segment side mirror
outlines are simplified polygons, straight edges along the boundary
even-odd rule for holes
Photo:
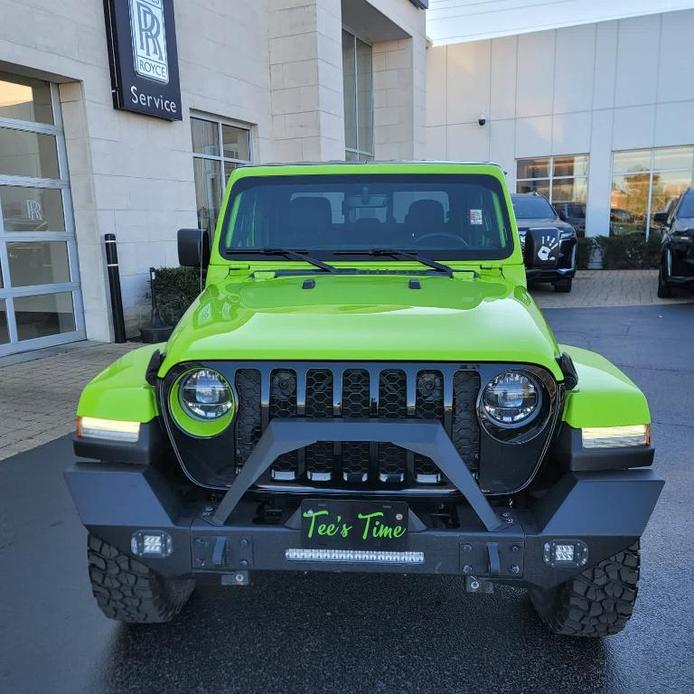
[[[668,213],[666,212],[656,212],[653,216],[653,221],[660,224],[666,224],[668,219]]]
[[[210,258],[210,251],[209,236],[208,232],[195,228],[197,229],[179,229],[177,235],[179,265],[186,267],[205,268],[208,266]]]

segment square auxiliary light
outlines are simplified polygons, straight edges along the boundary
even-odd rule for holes
[[[164,558],[170,556],[173,550],[173,542],[171,537],[166,531],[156,531],[140,530],[132,534],[131,541],[131,552],[137,556]]]
[[[579,540],[554,540],[545,542],[543,550],[543,558],[545,563],[552,567],[582,567],[587,563],[588,557],[588,548],[586,544]]]

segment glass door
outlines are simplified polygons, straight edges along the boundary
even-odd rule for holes
[[[56,86],[39,80],[0,73],[0,355],[44,347],[85,338],[75,237],[64,140]]]

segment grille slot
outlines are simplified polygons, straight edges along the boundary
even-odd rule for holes
[[[443,375],[438,371],[421,371],[417,374],[415,414],[417,418],[443,420],[444,411],[443,390]],[[416,481],[423,484],[435,484],[441,482],[442,476],[437,467],[432,460],[416,453],[414,459],[414,472]]]
[[[308,371],[306,379],[306,392],[305,413],[307,417],[316,418],[327,418],[333,416],[333,372],[327,369],[313,369]],[[318,442],[306,448],[305,454],[306,474],[309,480],[316,482],[326,482],[331,480],[336,462],[333,452],[333,444],[329,442]]]
[[[253,369],[241,369],[236,372],[235,383],[239,401],[238,413],[235,422],[236,459],[237,471],[242,467],[255,446],[261,435],[261,376],[260,371]]]
[[[341,411],[343,418],[368,418],[370,411],[370,383],[369,372],[363,369],[347,369],[343,375]],[[341,444],[342,458],[342,480],[349,483],[363,483],[368,480],[369,472],[369,458],[370,446],[369,442],[346,442]]]
[[[269,418],[289,418],[297,415],[297,373],[291,369],[273,370],[270,377],[270,393]],[[273,464],[271,472],[272,478],[281,481],[292,481],[296,479],[299,473],[299,460],[298,451],[292,451],[278,457]]]

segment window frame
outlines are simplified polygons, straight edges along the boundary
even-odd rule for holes
[[[575,152],[577,153],[558,154],[533,157],[521,157],[516,159],[516,193],[520,194],[523,192],[518,189],[518,183],[529,182],[547,181],[549,190],[548,201],[552,206],[556,202],[579,202],[581,201],[569,200],[554,201],[554,181],[558,182],[581,179],[585,179],[586,198],[586,202],[581,204],[586,204],[588,196],[588,187],[590,164],[590,154],[586,152]],[[585,157],[586,163],[585,174],[580,175],[562,176],[555,176],[555,160],[570,157]],[[545,159],[548,163],[549,175],[534,178],[522,177],[517,176],[519,162],[539,161]]]
[[[195,160],[198,159],[216,162],[220,176],[221,186],[221,196],[218,202],[220,210],[228,181],[228,177],[225,170],[225,164],[232,164],[236,167],[253,164],[254,148],[254,128],[251,124],[235,120],[198,112],[191,110],[189,115],[190,125],[191,148],[193,160],[193,181],[195,186]],[[195,152],[193,142],[193,119],[216,125],[216,135],[219,154],[215,155]],[[249,160],[224,156],[223,137],[223,126],[233,127],[248,132],[248,144]],[[211,232],[219,219],[218,215]],[[197,200],[196,202],[196,215],[197,213]]]
[[[645,239],[649,240],[652,226],[653,204],[653,181],[655,173],[675,173],[688,171],[683,168],[661,168],[655,169],[655,162],[656,152],[660,153],[666,150],[670,150],[686,148],[691,148],[693,157],[691,166],[689,170],[690,174],[690,182],[689,187],[694,186],[694,144],[690,143],[666,146],[612,150],[610,173],[610,211],[612,208],[611,198],[613,191],[613,185],[615,176],[615,155],[626,153],[634,153],[639,152],[648,153],[648,171],[625,173],[616,174],[622,178],[635,175],[648,173],[648,189],[646,210]]]
[[[344,43],[344,34],[350,35],[352,42],[352,65],[354,77],[354,126],[357,144],[356,148],[349,147],[345,141],[345,160],[347,160],[347,153],[352,154],[356,156],[356,162],[363,161],[374,161],[375,155],[374,99],[373,78],[374,73],[373,68],[373,44],[359,36],[355,31],[346,26],[342,26],[342,39]],[[371,51],[371,123],[373,151],[369,151],[360,147],[360,143],[359,132],[360,128],[359,109],[359,78],[357,48],[357,40],[369,47]],[[344,113],[345,123],[345,136],[346,134],[347,112]]]
[[[0,343],[0,356],[72,342],[86,337],[74,213],[73,209],[60,97],[57,84],[49,82],[53,124],[41,122],[0,117],[0,126],[11,130],[49,135],[55,137],[58,165],[58,178],[31,177],[16,175],[0,175],[0,186],[4,186],[57,190],[61,200],[64,229],[41,231],[12,231],[5,228],[3,213],[0,208],[0,265],[3,281],[0,287],[0,301],[4,302],[9,342]],[[67,282],[13,286],[11,278],[8,244],[15,242],[47,242],[52,241],[66,243],[69,277]],[[13,299],[64,293],[71,294],[74,330],[20,340]]]

